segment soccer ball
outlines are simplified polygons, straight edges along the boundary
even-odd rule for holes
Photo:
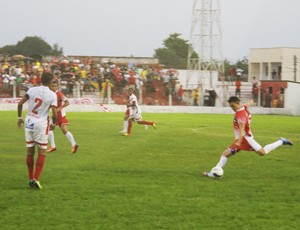
[[[218,167],[215,167],[211,169],[211,174],[216,178],[222,178],[224,174],[224,173],[223,169]]]

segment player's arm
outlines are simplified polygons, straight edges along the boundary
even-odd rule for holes
[[[134,101],[132,101],[132,104],[127,103],[129,104],[127,104],[127,108],[131,107],[134,108],[136,107],[136,102]]]
[[[134,108],[136,107],[136,102],[134,101],[131,102],[133,103],[128,106]]]
[[[56,124],[57,118],[57,107],[53,105],[51,105],[52,115],[52,123],[55,124]]]
[[[253,100],[248,101],[245,105],[244,103],[244,106],[249,107],[256,104],[255,103]]]
[[[58,112],[69,105],[70,105],[70,103],[68,99],[66,99],[62,105],[63,106],[61,106],[57,108],[57,112]]]
[[[19,101],[18,106],[17,112],[18,116],[18,127],[21,128],[22,122],[24,125],[24,122],[22,118],[23,105],[29,98],[28,94],[25,94],[21,100]]]

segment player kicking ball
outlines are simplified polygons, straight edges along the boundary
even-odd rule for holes
[[[251,114],[247,108],[255,103],[251,101],[244,105],[241,105],[238,97],[232,96],[234,97],[230,97],[228,101],[229,105],[235,113],[233,123],[235,138],[234,142],[230,146],[230,147],[225,150],[220,158],[219,162],[217,164],[214,168],[223,169],[229,157],[233,156],[236,153],[242,150],[249,151],[255,151],[258,155],[263,156],[267,154],[271,151],[282,145],[288,145],[292,146],[293,144],[292,142],[284,138],[280,138],[276,141],[263,147],[255,140],[250,128],[251,118]],[[203,172],[203,176],[216,178],[210,171],[209,171]]]
[[[133,93],[134,89],[130,88],[128,90],[129,99],[129,103],[127,104],[127,108],[128,108],[125,115],[124,124],[124,129],[126,129],[126,132],[122,132],[123,137],[124,136],[128,136],[131,134],[132,124],[134,121],[141,125],[149,125],[155,128],[156,130],[156,126],[155,122],[143,121],[142,118],[141,110],[139,107],[138,103],[137,98]],[[125,122],[126,118],[128,122],[128,123]]]

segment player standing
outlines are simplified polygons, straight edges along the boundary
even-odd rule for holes
[[[26,162],[28,170],[29,182],[29,187],[35,188],[42,189],[39,179],[41,173],[44,165],[45,157],[48,141],[49,119],[50,107],[52,111],[52,122],[55,123],[56,122],[57,114],[56,108],[57,104],[57,99],[56,94],[49,89],[50,86],[53,80],[53,77],[51,73],[43,73],[41,81],[42,81],[42,86],[39,86],[30,88],[20,101],[18,104],[18,127],[21,128],[21,125],[24,124],[22,117],[23,104],[29,100],[28,111],[25,120],[25,136],[27,147],[27,157]],[[35,166],[35,171],[34,168],[34,163],[35,145],[39,146],[38,147],[38,155]]]
[[[124,136],[128,136],[131,134],[132,122],[136,121],[139,124],[146,125],[150,125],[154,127],[156,130],[156,126],[155,122],[151,122],[145,121],[142,120],[142,114],[138,104],[137,98],[133,93],[134,89],[130,88],[128,90],[129,99],[129,103],[127,104],[127,108],[129,108],[128,125],[127,130],[128,131],[123,133]],[[128,113],[128,111],[126,116],[126,113],[125,116],[125,120]]]
[[[234,96],[229,98],[228,102],[230,106],[235,113],[233,124],[235,137],[235,141],[224,151],[216,167],[220,168],[224,167],[229,157],[242,150],[249,151],[254,151],[261,156],[263,156],[267,154],[271,151],[282,145],[293,145],[292,142],[284,138],[280,138],[276,141],[263,147],[258,143],[255,140],[250,128],[251,118],[251,114],[247,108],[253,104],[253,100],[242,106],[238,97]],[[210,172],[203,172],[203,176],[214,177]]]
[[[50,142],[50,147],[47,151],[47,152],[51,152],[56,150],[56,147],[54,139],[54,134],[53,130],[55,127],[55,125],[60,127],[63,133],[71,144],[72,148],[71,151],[72,153],[76,153],[77,149],[78,149],[79,145],[77,145],[75,140],[72,134],[68,129],[69,123],[66,117],[66,113],[64,109],[66,107],[70,104],[67,97],[60,91],[58,89],[58,82],[54,81],[51,86],[51,90],[56,93],[57,97],[57,119],[56,123],[52,124],[51,124],[49,133],[48,137]]]

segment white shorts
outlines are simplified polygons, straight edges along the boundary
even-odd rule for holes
[[[34,123],[29,121],[31,120],[27,119],[25,121],[25,134],[26,146],[28,147],[32,147],[36,145],[42,149],[47,149],[48,141],[49,121],[38,122]]]
[[[256,151],[258,151],[263,147],[258,143],[256,142],[253,136],[244,135],[244,137],[252,148]]]
[[[130,113],[129,118],[133,118],[135,121],[139,121],[142,120],[142,114],[140,109],[130,109]]]

